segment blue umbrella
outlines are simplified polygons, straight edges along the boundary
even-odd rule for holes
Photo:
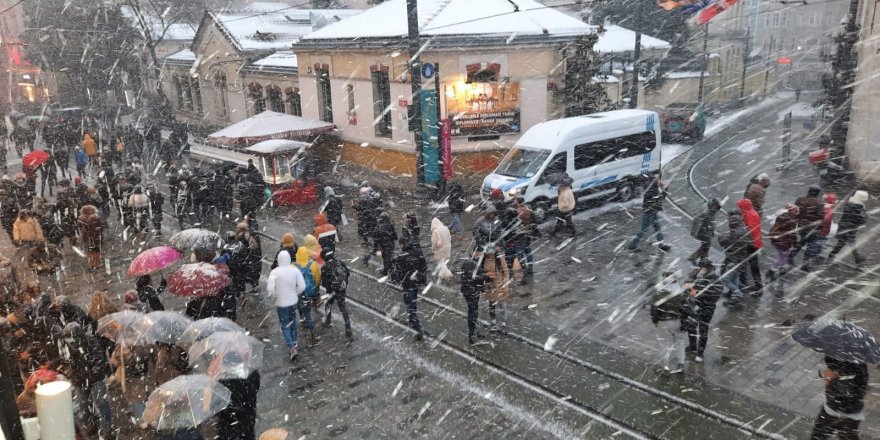
[[[808,325],[803,327],[792,334],[792,338],[802,345],[812,350],[841,361],[860,363],[875,363],[880,362],[880,344],[870,333],[850,322],[836,319],[819,319]]]

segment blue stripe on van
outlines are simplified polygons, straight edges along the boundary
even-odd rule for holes
[[[502,191],[506,191],[516,186],[529,182],[530,179],[526,178],[522,178],[501,186],[500,188]]]
[[[581,190],[587,189],[606,184],[615,182],[617,179],[617,175],[609,176],[604,178],[591,181],[584,183],[578,188]]]
[[[641,171],[642,174],[647,174],[649,170],[650,167],[651,153],[649,150],[648,152],[644,153],[642,162]]]
[[[646,127],[646,131],[650,132],[654,131],[654,114],[652,113],[647,116]]]

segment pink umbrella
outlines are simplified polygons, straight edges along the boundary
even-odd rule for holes
[[[215,296],[230,283],[228,267],[222,264],[214,264],[199,262],[184,265],[172,275],[168,283],[169,291],[177,295],[189,298],[202,298],[208,296]]]
[[[181,259],[182,255],[175,248],[164,246],[149,249],[138,255],[132,262],[128,270],[128,276],[139,276],[151,274],[168,267]]]

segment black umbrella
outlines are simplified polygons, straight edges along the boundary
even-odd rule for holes
[[[841,361],[861,363],[875,363],[880,362],[880,343],[868,332],[852,323],[846,321],[834,319],[820,319],[798,330],[792,334],[792,338],[807,348]]]
[[[557,172],[552,174],[548,175],[546,180],[550,185],[555,186],[571,186],[573,180],[567,173],[563,172]]]

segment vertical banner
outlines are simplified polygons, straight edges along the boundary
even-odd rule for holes
[[[451,143],[452,125],[450,119],[443,119],[440,124],[440,147],[442,162],[442,178],[447,181],[451,179],[453,174],[452,159],[452,148]]]
[[[438,95],[435,90],[421,90],[422,139],[423,149],[424,182],[430,184],[436,184],[440,179],[440,158],[438,120],[437,113],[438,99]]]

